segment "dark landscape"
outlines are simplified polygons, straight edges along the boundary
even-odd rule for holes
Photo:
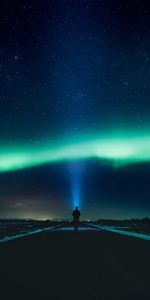
[[[16,239],[0,244],[0,272],[1,276],[0,280],[1,284],[1,299],[58,299],[96,299],[101,300],[140,299],[144,300],[149,299],[150,293],[149,278],[150,262],[149,257],[150,249],[150,245],[149,241],[132,237],[123,236],[119,234],[95,228],[81,223],[81,230],[78,232],[73,232],[72,224],[66,224],[63,226],[56,226],[54,231],[48,231],[22,238]]]

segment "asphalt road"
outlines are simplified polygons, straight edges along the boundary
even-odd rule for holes
[[[0,299],[4,300],[11,299],[16,299],[67,300],[81,299],[88,300],[92,299],[101,300],[122,300],[139,299],[146,300],[150,299],[150,242],[148,241],[125,236],[107,231],[99,230],[80,231],[76,233],[69,230],[58,230],[53,232],[44,232],[8,242],[0,245]]]

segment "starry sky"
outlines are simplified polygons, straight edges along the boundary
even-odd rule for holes
[[[150,173],[150,63],[150,5],[147,1],[135,0],[131,1],[127,0],[63,0],[59,1],[37,0],[2,0],[0,12],[0,191],[0,217],[35,218],[69,218],[74,205],[78,204],[82,211],[82,218],[121,218],[150,216],[150,187],[149,183]]]

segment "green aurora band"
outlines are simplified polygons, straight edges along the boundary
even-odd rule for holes
[[[149,162],[150,160],[150,135],[129,135],[128,137],[122,134],[123,135],[119,137],[115,136],[108,136],[96,138],[87,139],[87,141],[84,136],[82,140],[70,143],[68,142],[53,146],[48,143],[42,145],[37,148],[37,146],[15,147],[9,147],[9,149],[1,149],[0,154],[0,172],[14,171],[50,163],[56,163],[65,161],[76,160],[85,160],[93,158],[101,159],[102,160],[106,160],[111,163],[113,167],[117,167],[128,164],[136,163]]]

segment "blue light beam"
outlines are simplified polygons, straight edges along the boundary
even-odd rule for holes
[[[72,204],[72,208],[75,208],[77,205],[80,209],[82,207],[83,203],[83,199],[81,200],[83,180],[83,174],[84,166],[84,162],[80,161],[76,161],[69,164],[69,169],[71,184],[71,195],[72,199],[71,204]]]

